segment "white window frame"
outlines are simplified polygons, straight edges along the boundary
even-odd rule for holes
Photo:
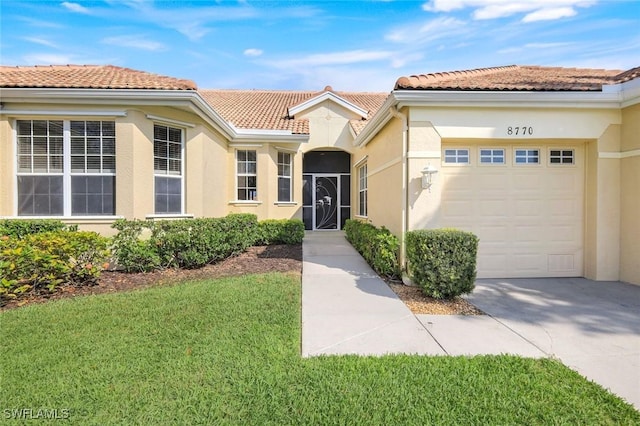
[[[358,212],[357,216],[362,217],[368,217],[368,168],[367,163],[363,163],[357,170],[358,184]]]
[[[293,154],[289,152],[281,151],[277,151],[277,187],[277,197],[278,203],[288,203],[292,202],[293,196],[293,178],[292,180],[293,172]],[[280,195],[279,186],[280,179],[288,179],[289,183],[289,195],[288,199],[280,199]],[[289,174],[287,175],[281,174],[280,171],[281,166],[288,166],[289,170]],[[288,156],[289,160],[288,163],[282,162],[280,160],[280,155]]]
[[[443,148],[442,155],[442,164],[446,166],[469,166],[471,163],[471,149],[466,147],[449,147]],[[464,162],[458,161],[459,159],[466,157],[468,161]],[[448,161],[448,158],[452,158],[456,161]],[[454,153],[447,154],[447,151],[454,151]],[[466,151],[466,155],[462,152]]]
[[[235,156],[235,164],[236,168],[235,173],[235,197],[237,202],[244,203],[254,203],[258,202],[258,153],[256,149],[236,149]],[[255,173],[250,173],[246,172],[240,173],[238,168],[239,162],[239,152],[247,152],[245,153],[254,152],[255,154]],[[238,177],[255,177],[256,182],[255,187],[248,187],[250,186],[242,187],[238,187]],[[238,193],[240,189],[247,189],[247,196],[244,200],[238,197]],[[253,197],[249,197],[249,188],[255,188],[254,190],[255,192]],[[247,164],[251,163],[254,161],[242,160]]]
[[[506,149],[499,147],[482,147],[478,149],[478,164],[484,166],[502,166],[506,165]],[[487,158],[491,161],[487,162],[482,162],[483,158]],[[483,156],[483,151],[489,151],[489,154],[484,154]],[[501,158],[502,161],[496,161],[494,160]],[[501,155],[498,155],[497,152],[501,152]]]
[[[538,166],[542,164],[542,149],[535,147],[515,147],[513,151],[513,166]],[[519,157],[525,159],[525,162],[518,162],[518,151],[525,151],[524,157]],[[537,151],[537,156],[530,155],[529,152],[532,151]],[[537,158],[537,162],[529,162],[528,160],[533,158]]]
[[[550,166],[574,166],[576,163],[576,150],[573,148],[548,148],[548,162]],[[555,151],[559,151],[560,152],[559,156],[555,156],[551,153]],[[571,158],[571,162],[564,162],[563,160],[567,158]],[[551,161],[555,158],[559,158],[560,162],[555,162]],[[565,155],[566,152],[571,152],[570,156]]]
[[[154,150],[153,155],[154,182],[153,197],[153,217],[184,215],[185,197],[185,178],[184,180],[185,168],[184,154],[185,146],[185,129],[162,121],[153,122],[153,145]],[[180,174],[171,174],[170,172],[169,161],[172,159],[168,152],[166,157],[167,163],[167,168],[166,173],[161,173],[156,169],[155,164],[156,155],[155,154],[155,145],[156,141],[155,134],[155,130],[156,126],[166,127],[168,136],[169,129],[180,130]],[[156,186],[156,178],[161,178],[180,179],[180,212],[165,213],[167,212],[158,213],[155,208]]]
[[[90,122],[90,121],[107,122],[113,122],[115,127],[115,120],[104,119],[106,117],[86,118],[72,118],[66,117],[44,118],[35,118],[23,117],[25,118],[15,119],[13,123],[13,135],[15,151],[14,157],[16,166],[15,181],[15,203],[14,213],[15,217],[34,218],[42,217],[65,218],[93,218],[100,219],[114,217],[116,206],[114,197],[114,212],[110,214],[73,214],[72,209],[72,200],[73,196],[72,187],[72,177],[81,176],[116,176],[115,163],[114,170],[106,172],[102,169],[102,151],[100,155],[101,172],[85,172],[71,171],[71,121]],[[18,122],[22,121],[44,121],[48,123],[54,121],[61,121],[63,126],[62,139],[63,137],[62,156],[63,163],[61,172],[37,172],[33,170],[33,158],[30,172],[20,171],[20,165],[19,161],[20,153],[18,142]],[[63,181],[62,189],[63,199],[63,214],[21,215],[19,211],[19,186],[18,181],[20,176],[62,177]],[[47,170],[51,166],[48,161]],[[31,135],[33,138],[33,130],[31,130]],[[47,158],[51,155],[48,151]],[[113,137],[117,141],[117,135]],[[100,138],[104,137],[101,133]],[[33,157],[33,151],[30,156]]]

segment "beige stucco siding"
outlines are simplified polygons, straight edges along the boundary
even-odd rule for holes
[[[300,148],[303,152],[330,147],[343,150],[350,153],[354,152],[353,139],[349,129],[349,120],[354,119],[360,119],[354,113],[331,101],[327,100],[299,114],[296,118],[305,118],[309,120],[310,137],[309,142],[301,145]]]
[[[397,236],[402,235],[403,197],[402,170],[403,166],[402,141],[403,122],[399,119],[392,119],[364,148],[357,151],[353,158],[354,164],[359,163],[357,167],[365,163],[361,161],[366,157],[368,180],[368,212],[367,219],[377,226],[384,226]],[[354,168],[352,172],[352,213],[355,217],[358,212],[358,168]]]
[[[4,116],[0,116],[0,208],[0,216],[12,216],[15,209],[14,202],[15,170],[15,165],[14,140],[11,120]]]
[[[623,122],[621,132],[621,154],[620,192],[621,206],[620,225],[621,229],[620,248],[620,280],[640,285],[640,104],[623,110]]]

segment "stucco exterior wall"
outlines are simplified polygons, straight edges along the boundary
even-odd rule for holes
[[[353,159],[354,164],[361,162],[358,167],[365,163],[360,161],[366,157],[368,181],[368,214],[366,219],[378,227],[385,226],[395,235],[400,237],[402,233],[403,199],[402,167],[403,165],[402,140],[403,122],[399,119],[392,119],[366,146],[356,152]],[[358,172],[357,167],[352,170],[352,215],[357,217],[358,209]]]
[[[349,129],[349,119],[360,119],[356,114],[329,100],[325,100],[319,104],[312,107],[295,117],[304,118],[309,120],[310,137],[309,142],[301,145],[300,148],[303,152],[331,147],[353,153],[355,149],[353,145],[353,138]]]
[[[0,207],[0,216],[12,216],[15,209],[14,202],[14,192],[12,188],[15,186],[15,160],[13,131],[11,125],[11,120],[5,116],[0,116]]]
[[[622,110],[621,147],[620,200],[620,224],[621,228],[620,249],[620,280],[640,285],[640,104]]]

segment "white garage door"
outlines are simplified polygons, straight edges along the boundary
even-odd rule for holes
[[[446,227],[453,227],[473,231],[480,239],[478,258],[478,278],[535,277],[570,277],[583,275],[584,183],[584,148],[582,144],[573,145],[559,144],[520,145],[490,144],[485,145],[443,144],[442,171],[442,224]]]

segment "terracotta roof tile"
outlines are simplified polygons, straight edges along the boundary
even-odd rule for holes
[[[197,90],[196,84],[189,80],[181,79],[125,68],[108,65],[103,66],[97,65],[54,65],[50,66],[0,66],[0,87],[9,88],[13,87],[32,88],[81,88],[104,89],[146,89],[169,90]]]
[[[288,130],[293,133],[304,134],[309,134],[309,125],[307,119],[291,118],[287,115],[288,108],[299,104],[324,92],[297,91],[243,90],[199,90],[198,92],[224,119],[238,128],[251,129],[282,130]],[[369,111],[369,119],[378,110],[388,95],[384,93],[361,93],[339,92],[332,91],[333,93],[358,106]]]
[[[625,75],[632,70],[622,73],[618,70],[588,69],[514,65],[510,66],[418,75],[398,78],[395,86],[395,90],[430,90],[501,91],[601,91],[603,85],[614,84],[628,80],[637,77],[638,69],[635,69],[635,74]]]
[[[622,83],[638,78],[640,78],[640,67],[636,67],[617,75],[615,78],[616,83]]]

